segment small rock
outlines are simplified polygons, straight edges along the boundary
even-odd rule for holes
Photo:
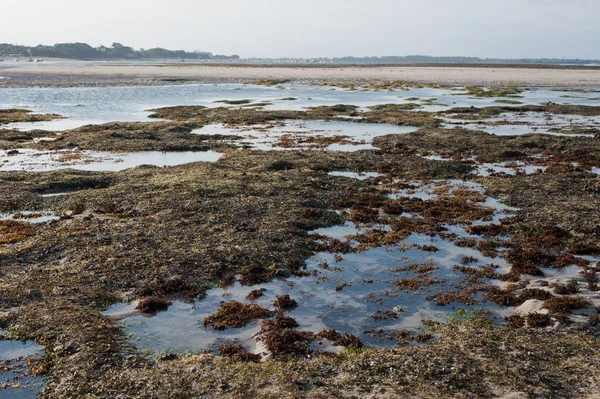
[[[556,322],[553,326],[552,328],[555,330],[558,330],[562,328],[562,324],[560,322]]]
[[[291,270],[290,268],[283,266],[281,267],[275,268],[275,276],[280,277],[288,278],[289,277],[292,275]]]

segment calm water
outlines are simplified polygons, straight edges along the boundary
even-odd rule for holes
[[[44,387],[45,383],[43,377],[23,377],[12,372],[3,371],[0,367],[0,385],[7,382],[8,386],[5,390],[0,388],[0,398],[5,399],[26,399],[35,398],[37,393]],[[12,366],[18,365],[26,370],[27,367],[27,359],[42,356],[44,348],[40,345],[28,342],[0,340],[0,363],[6,361],[10,361]],[[12,384],[18,384],[19,388],[12,388]],[[0,330],[0,335],[6,331]]]
[[[243,140],[231,140],[228,144],[262,150],[296,150],[311,147],[301,143],[303,139],[322,137],[343,136],[350,143],[344,144],[332,144],[322,149],[333,151],[357,151],[365,149],[377,149],[370,144],[375,137],[393,134],[405,134],[419,130],[419,127],[405,126],[398,126],[386,124],[360,123],[345,121],[324,121],[318,120],[310,121],[286,120],[284,126],[262,125],[257,125],[237,127],[229,127],[222,124],[208,125],[193,131],[194,134],[222,135],[235,135],[243,137]],[[277,144],[283,139],[293,139],[301,144],[291,147],[281,147]]]
[[[458,91],[425,88],[402,91],[351,91],[329,87],[298,85],[282,85],[283,89],[254,85],[226,84],[212,85],[199,84],[169,86],[82,88],[46,88],[0,89],[0,109],[17,107],[30,109],[36,112],[58,113],[71,119],[14,125],[24,129],[37,128],[51,130],[62,130],[87,124],[120,121],[145,121],[150,113],[149,109],[168,106],[185,105],[201,105],[212,107],[225,105],[214,101],[249,99],[258,102],[273,102],[264,109],[295,110],[322,105],[351,104],[363,107],[379,104],[393,103],[400,104],[435,98],[435,102],[444,105],[426,105],[421,110],[436,111],[461,106],[483,106],[498,105],[495,98],[475,98],[457,95]],[[568,93],[551,91],[544,89],[534,89],[522,93],[523,98],[516,99],[526,104],[536,104],[547,102],[593,105],[599,105],[600,101],[591,100],[599,97],[599,93],[571,94],[577,98],[562,98]],[[298,98],[292,101],[282,99],[288,97]],[[414,96],[420,100],[407,100]]]
[[[224,154],[212,151],[198,151],[170,152],[148,151],[128,153],[119,153],[71,150],[51,151],[45,151],[26,149],[20,149],[18,155],[8,155],[6,150],[0,150],[0,171],[22,171],[39,172],[71,168],[80,170],[95,171],[108,171],[115,172],[142,165],[169,166],[174,166],[194,162],[215,162]]]
[[[175,301],[168,311],[149,317],[138,314],[132,316],[136,303],[115,305],[106,313],[122,320],[132,338],[140,347],[156,351],[196,352],[202,350],[214,350],[218,344],[232,341],[244,343],[251,350],[257,348],[253,336],[260,328],[260,321],[243,328],[218,331],[204,328],[202,320],[217,310],[222,301],[237,300],[243,302],[250,291],[260,288],[267,290],[256,302],[264,307],[271,307],[277,295],[288,294],[298,302],[298,307],[288,313],[297,320],[302,330],[318,332],[325,328],[334,328],[341,332],[354,334],[371,346],[384,347],[396,345],[395,332],[404,329],[419,329],[422,325],[422,318],[446,322],[462,305],[454,304],[444,307],[437,306],[433,300],[425,299],[429,294],[457,283],[460,276],[451,268],[461,262],[462,256],[472,256],[479,259],[470,266],[497,264],[501,273],[507,271],[509,266],[504,260],[485,257],[473,249],[459,247],[445,239],[414,233],[398,245],[371,249],[361,253],[343,254],[341,260],[331,253],[318,253],[307,261],[307,270],[317,270],[317,276],[293,277],[245,288],[238,283],[232,287],[209,290],[205,299],[193,305]],[[414,263],[430,263],[437,268],[431,276],[444,281],[419,293],[394,290],[393,280],[401,278],[415,277],[413,273],[397,269]],[[340,239],[366,231],[366,227],[358,227],[348,221],[345,225],[316,230],[315,233]],[[512,210],[489,197],[483,205],[497,209],[494,219],[484,223],[497,223],[500,218],[508,216]],[[434,197],[435,185],[424,185],[413,192],[397,192],[396,196]],[[499,316],[511,315],[513,310],[486,303],[477,306],[494,311]],[[378,320],[372,316],[378,311],[397,311],[398,319]],[[447,226],[450,231],[462,236],[480,239],[467,233],[462,226]],[[476,184],[453,181],[453,188],[482,189]],[[438,248],[438,252],[429,252],[413,245],[433,245]],[[336,289],[342,282],[349,285],[341,290]],[[334,171],[332,175],[354,178]],[[390,229],[385,226],[368,226],[374,228]],[[379,332],[371,337],[373,330]]]

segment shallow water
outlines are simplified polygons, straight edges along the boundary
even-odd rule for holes
[[[549,131],[552,129],[568,129],[576,127],[583,128],[597,128],[600,124],[600,117],[587,117],[576,115],[562,115],[528,112],[523,114],[511,113],[506,113],[493,118],[486,119],[479,121],[469,121],[453,119],[451,115],[446,118],[442,118],[445,122],[445,128],[451,128],[460,127],[475,130],[480,130],[492,134],[503,136],[510,136],[537,133],[559,136],[588,137],[593,137],[593,134],[557,133]]]
[[[252,351],[257,347],[252,337],[260,329],[260,321],[243,328],[226,330],[221,332],[203,328],[202,319],[217,311],[221,301],[236,300],[246,302],[245,297],[251,291],[258,288],[266,289],[265,295],[255,302],[264,307],[271,307],[277,295],[288,294],[298,302],[298,307],[287,313],[300,324],[299,329],[316,333],[325,328],[334,328],[341,332],[354,334],[371,346],[383,347],[397,345],[394,339],[383,339],[387,335],[394,337],[397,330],[421,328],[423,318],[439,321],[447,321],[462,306],[454,305],[439,307],[424,298],[427,292],[416,295],[412,292],[395,292],[391,283],[391,279],[414,276],[409,272],[395,272],[394,269],[416,262],[422,263],[433,262],[440,268],[435,277],[447,279],[448,284],[457,281],[456,274],[451,268],[454,264],[458,264],[463,256],[478,256],[482,264],[498,261],[482,257],[478,251],[457,247],[447,241],[416,234],[405,240],[404,244],[434,245],[440,249],[434,254],[416,248],[403,251],[391,248],[377,248],[358,254],[345,254],[341,262],[336,262],[333,254],[321,253],[307,261],[307,270],[320,270],[317,277],[295,277],[251,287],[235,286],[225,289],[211,289],[206,298],[194,305],[176,301],[168,310],[150,318],[138,315],[124,319],[124,325],[141,348],[159,351],[196,352],[202,350],[214,350],[218,344],[230,341],[241,342]],[[401,309],[396,320],[376,321],[372,316],[377,310],[391,311]],[[130,311],[135,308],[135,304],[113,306],[107,314]],[[500,309],[497,305],[484,304],[479,307],[494,309],[501,315],[511,314],[510,309]],[[384,330],[371,338],[366,331]],[[343,283],[352,284],[336,292],[336,287]],[[329,265],[329,270],[322,269],[325,262]]]
[[[168,311],[149,317],[138,314],[123,318],[126,329],[141,348],[157,351],[196,352],[204,350],[214,351],[218,344],[233,341],[242,343],[252,351],[257,347],[253,335],[259,331],[260,322],[255,322],[244,328],[219,331],[203,328],[202,319],[217,311],[222,301],[237,300],[243,302],[250,291],[260,288],[266,289],[264,295],[255,302],[264,307],[271,307],[277,295],[288,294],[298,302],[298,307],[290,311],[289,315],[297,320],[302,330],[318,332],[325,328],[333,328],[341,332],[354,334],[370,346],[385,347],[396,345],[395,333],[403,329],[416,330],[422,328],[422,318],[445,322],[460,308],[467,307],[455,303],[444,307],[436,305],[434,301],[426,299],[427,295],[451,288],[459,282],[460,273],[452,269],[465,255],[478,258],[469,266],[498,265],[498,272],[507,272],[510,266],[503,260],[487,258],[475,249],[459,247],[445,239],[414,233],[398,245],[374,248],[363,252],[346,254],[318,253],[306,262],[306,269],[318,273],[307,277],[292,277],[246,288],[237,282],[233,287],[210,289],[205,299],[193,305],[175,301]],[[416,292],[394,289],[393,280],[414,277],[415,273],[397,269],[415,263],[420,264],[431,263],[436,269],[431,276],[444,281]],[[316,230],[316,234],[342,239],[373,228],[389,230],[388,226],[357,226],[347,221],[344,225]],[[136,303],[114,305],[105,313],[119,319],[135,309]],[[483,303],[473,307],[492,310],[499,316],[511,315],[513,310],[489,303]],[[509,208],[489,198],[483,205],[497,207],[498,212],[492,223],[508,215]],[[396,311],[396,318],[381,320],[373,316],[379,311]],[[447,226],[451,232],[479,240],[479,237],[471,236],[460,226]],[[466,186],[456,180],[456,188],[461,187],[481,190],[481,186],[469,182]],[[437,247],[436,253],[422,249],[423,245]]]
[[[41,377],[26,377],[19,375],[12,371],[5,371],[0,366],[0,397],[8,399],[17,399],[34,398],[39,391],[44,387],[46,381]],[[12,341],[0,340],[0,363],[8,361],[11,366],[23,369],[27,369],[27,359],[40,357],[43,353],[44,348],[40,345],[30,342]],[[7,389],[2,389],[3,383],[7,383]],[[12,384],[19,384],[19,388],[13,388]],[[5,333],[4,331],[0,330],[0,334]]]
[[[13,220],[31,223],[39,224],[48,222],[54,220],[60,219],[61,218],[51,211],[36,212],[34,211],[20,211],[17,213],[6,213],[4,214],[0,213],[0,220]],[[36,217],[32,217],[29,215],[34,215],[35,213]],[[38,216],[36,215],[42,213],[42,215]]]
[[[365,180],[371,178],[383,176],[382,174],[374,172],[329,172],[328,175],[333,176],[342,177],[346,177],[361,180]]]
[[[29,149],[19,149],[19,155],[8,155],[6,151],[0,149],[0,171],[22,171],[39,172],[71,168],[80,170],[95,171],[119,171],[142,165],[173,166],[194,162],[215,162],[224,154],[212,151],[196,152],[189,151],[183,152],[169,152],[149,151],[129,153],[121,153],[86,151],[74,150],[44,151]]]
[[[422,103],[419,101],[408,101],[412,96],[420,99],[430,99],[435,98],[435,102],[444,105],[424,105],[421,109],[425,111],[439,111],[454,107],[486,106],[497,105],[496,98],[477,98],[461,95],[456,95],[459,91],[426,88],[403,91],[354,91],[328,87],[284,84],[282,88],[253,85],[229,84],[212,85],[208,84],[188,84],[182,85],[87,88],[40,88],[0,89],[0,108],[26,108],[38,112],[60,114],[70,119],[14,125],[22,129],[33,129],[62,130],[92,123],[96,124],[121,121],[148,121],[149,109],[170,106],[183,105],[226,106],[214,101],[250,99],[256,102],[273,102],[264,109],[299,110],[313,106],[343,104],[351,104],[363,107],[387,103],[404,104],[410,102]],[[523,98],[517,99],[525,104],[538,104],[544,102],[566,103],[584,105],[597,105],[598,101],[589,100],[599,95],[595,93],[577,94],[577,98],[561,98],[567,93],[535,88],[522,94]],[[293,97],[298,100],[282,100],[287,97]]]
[[[516,175],[517,173],[524,174],[531,174],[543,172],[547,169],[547,166],[528,165],[520,161],[513,162],[491,163],[484,163],[477,165],[477,169],[476,174],[483,177],[488,176],[493,173],[503,173],[509,175]],[[515,165],[513,166],[506,166],[508,165]]]
[[[320,143],[304,143],[304,140],[343,136],[349,143],[336,143],[323,147],[324,150],[349,152],[367,149],[377,149],[370,144],[375,137],[391,134],[405,134],[419,130],[419,127],[405,126],[398,126],[386,124],[356,123],[345,121],[307,121],[285,120],[283,126],[263,124],[240,127],[228,127],[222,124],[207,125],[191,132],[195,134],[222,135],[236,135],[244,138],[240,140],[233,140],[226,143],[240,146],[244,146],[262,150],[294,150],[312,147],[322,148]],[[291,140],[291,145],[285,144]]]

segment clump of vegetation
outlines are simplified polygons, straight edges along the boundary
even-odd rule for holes
[[[213,314],[204,318],[203,323],[205,327],[209,326],[216,330],[222,331],[229,328],[240,328],[248,325],[251,321],[271,317],[274,313],[271,311],[263,308],[256,304],[246,304],[236,301],[221,303],[221,307]]]
[[[137,295],[141,297],[158,296],[166,296],[172,294],[178,294],[183,293],[184,301],[188,303],[191,303],[206,296],[206,289],[203,287],[197,287],[185,282],[180,278],[174,278],[164,282],[156,283],[145,287],[137,291]]]
[[[264,320],[261,324],[261,332],[265,332],[273,330],[293,329],[299,326],[296,320],[291,317],[281,314],[277,314],[273,319]]]
[[[525,326],[525,319],[519,315],[510,315],[512,316],[505,317],[506,324],[508,328],[517,329],[515,328],[520,328]]]
[[[335,289],[337,291],[342,291],[344,288],[352,286],[352,283],[350,282],[344,282],[339,284],[338,284]]]
[[[510,240],[510,249],[505,253],[506,260],[512,264],[510,272],[501,277],[506,281],[518,281],[521,275],[525,274],[535,276],[543,276],[544,274],[539,267],[561,268],[573,264],[577,264],[584,267],[588,262],[580,258],[577,258],[567,252],[567,242],[569,238],[569,233],[563,229],[553,226],[542,231],[530,232],[525,232],[513,235]]]
[[[588,288],[589,290],[594,292],[599,290],[598,279],[598,266],[594,267],[585,268],[581,273],[587,282],[588,284]]]
[[[368,107],[370,109],[374,111],[399,112],[397,111],[410,111],[416,109],[422,108],[422,105],[414,103],[405,103],[403,104],[384,104],[376,105]]]
[[[549,299],[545,301],[543,307],[553,313],[566,313],[572,310],[583,309],[590,305],[590,302],[579,296],[570,297],[566,296],[557,296]]]
[[[497,287],[491,287],[485,292],[484,297],[485,300],[489,300],[503,306],[517,306],[521,304],[517,298],[510,293],[511,292],[506,290],[502,290]]]
[[[531,299],[542,300],[547,300],[554,297],[551,293],[545,290],[536,288],[526,288],[521,291],[518,297],[518,302],[522,303],[526,301]]]
[[[187,303],[192,303],[196,301],[196,300],[200,300],[204,298],[206,295],[206,289],[202,287],[198,288],[193,288],[188,290],[184,295],[184,301]]]
[[[263,283],[268,282],[272,280],[274,276],[274,271],[272,268],[268,268],[262,265],[254,265],[245,267],[241,272],[241,277],[240,281],[242,285],[250,286]]]
[[[257,80],[254,82],[252,82],[256,85],[273,86],[284,84],[289,82],[289,80],[285,79],[266,79],[264,80]]]
[[[525,105],[517,106],[501,105],[486,107],[459,107],[438,112],[441,114],[451,114],[454,119],[465,119],[470,120],[492,118],[505,113],[519,113],[530,112],[564,115],[600,116],[600,107],[596,106],[557,104],[551,102],[538,105]]]
[[[0,220],[0,245],[5,244],[10,244],[18,242],[30,237],[36,235],[36,227],[30,223],[12,220]]]
[[[407,330],[402,330],[397,333],[396,337],[398,345],[401,346],[408,345],[410,341],[414,341],[415,338],[411,332]]]
[[[262,358],[260,354],[249,353],[246,349],[242,344],[223,344],[217,347],[221,355],[232,359],[238,361],[247,362],[260,363]]]
[[[419,342],[423,343],[433,339],[433,335],[428,333],[424,333],[422,334],[418,334],[416,337],[417,342]]]
[[[403,213],[403,208],[400,202],[399,201],[391,200],[385,200],[381,208],[381,210],[385,213],[389,215],[399,215]]]
[[[343,346],[347,348],[355,349],[359,349],[364,347],[362,341],[352,334],[342,334],[338,332],[332,328],[328,328],[330,329],[325,329],[315,335],[316,338],[323,338],[331,341],[337,346]]]
[[[264,107],[269,106],[274,104],[271,102],[266,101],[264,102],[260,102],[242,105],[241,106],[241,107],[248,108],[262,109]]]
[[[244,107],[240,108],[224,107],[210,108],[202,106],[179,106],[154,109],[150,117],[155,118],[163,118],[175,121],[184,122],[188,125],[192,124],[199,125],[222,123],[232,126],[245,126],[266,123],[278,123],[284,120],[331,120],[342,114],[360,118],[352,119],[353,123],[386,123],[399,126],[409,126],[436,127],[441,125],[442,121],[434,114],[416,111],[401,110],[384,106],[364,112],[354,105],[337,104],[330,106],[322,106],[312,107],[301,111],[297,110],[265,110],[254,107]],[[215,137],[202,137],[203,141]]]
[[[309,332],[299,331],[288,328],[282,329],[273,329],[266,332],[261,339],[262,339],[265,345],[275,358],[294,357],[305,357],[313,353],[309,346],[310,343],[313,339],[313,334]]]
[[[478,262],[478,259],[472,256],[463,256],[461,259],[461,264],[463,265],[467,265],[471,263],[475,263]]]
[[[262,289],[257,289],[249,292],[246,297],[247,300],[254,301],[263,296],[264,296],[264,293]]]
[[[364,347],[364,345],[362,341],[354,335],[353,334],[345,333],[347,334],[343,334],[335,341],[335,345],[342,346],[343,346],[350,349],[360,349]]]
[[[291,298],[289,294],[285,294],[280,296],[279,297],[278,295],[274,301],[273,305],[277,308],[284,311],[290,310],[295,308],[298,306],[297,301]]]
[[[170,300],[159,298],[154,297],[150,297],[139,300],[138,304],[135,308],[143,313],[155,313],[161,311],[166,311],[171,304]]]
[[[240,100],[218,100],[213,102],[218,103],[222,103],[230,105],[240,105],[249,104],[253,102],[255,100],[246,99],[242,99]]]
[[[506,87],[502,88],[498,87],[485,88],[481,87],[468,86],[463,89],[468,92],[464,94],[476,97],[484,97],[488,98],[495,97],[521,97],[520,95],[525,89],[514,87]],[[458,95],[464,95],[462,94],[455,94]]]
[[[552,319],[550,315],[541,313],[534,312],[527,315],[527,325],[532,328],[542,328],[550,326],[552,323]]]
[[[562,295],[566,295],[575,294],[580,292],[579,285],[579,284],[573,277],[566,285],[556,284],[553,285],[554,291],[557,294]]]
[[[496,103],[507,104],[514,105],[518,105],[523,104],[522,102],[515,100],[501,99],[493,101]]]
[[[332,328],[327,328],[329,329],[324,329],[315,335],[318,339],[319,338],[327,339],[333,342],[337,341],[341,336],[336,330]]]
[[[47,121],[64,118],[62,116],[55,114],[34,114],[31,110],[23,109],[0,109],[0,125],[12,123],[31,122]]]

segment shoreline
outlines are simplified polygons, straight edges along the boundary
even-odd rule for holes
[[[172,64],[167,65],[67,65],[1,66],[0,71],[0,88],[55,87],[145,85],[155,85],[193,83],[251,83],[265,79],[282,80],[295,84],[305,84],[329,82],[358,84],[375,80],[398,80],[421,84],[439,84],[453,86],[519,86],[542,87],[600,87],[600,68],[567,66],[563,68],[552,68],[555,66],[503,66],[481,65],[459,66],[432,65],[412,66],[366,66],[362,65],[342,66],[326,65],[289,66],[271,65],[267,66],[229,65]]]

